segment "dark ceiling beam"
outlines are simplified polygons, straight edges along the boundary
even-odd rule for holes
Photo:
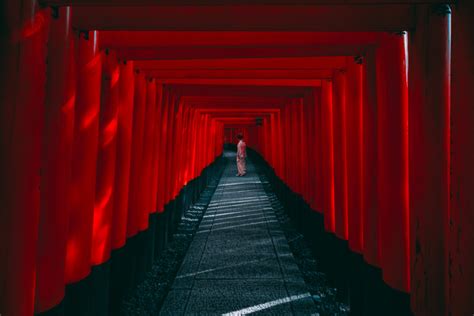
[[[224,31],[220,32],[200,31],[102,31],[100,34],[100,41],[103,46],[112,48],[116,47],[127,48],[145,48],[188,47],[203,47],[208,46],[235,47],[239,46],[244,47],[268,47],[289,46],[339,45],[372,44],[376,43],[381,39],[381,34],[376,32],[307,32],[269,31],[262,32],[258,31],[247,32],[245,31]]]
[[[197,79],[157,79],[157,82],[162,84],[169,85],[201,85],[244,86],[267,86],[276,88],[281,87],[321,87],[321,79],[206,79],[208,78],[201,79]]]
[[[348,31],[352,32],[363,31],[395,31],[413,29],[415,20],[415,8],[411,5],[389,4],[349,5],[244,5],[220,5],[198,6],[194,5],[180,6],[176,5],[150,6],[132,6],[128,7],[102,6],[78,7],[74,9],[73,18],[73,24],[77,29],[95,30],[163,30],[186,31],[325,31],[341,32]]]
[[[247,122],[255,124],[255,118],[258,116],[246,117],[241,117],[237,116],[233,117],[215,117],[213,116],[211,117],[221,122],[232,122],[230,123],[239,122]]]
[[[117,48],[117,53],[119,58],[127,60],[159,60],[194,59],[220,59],[243,58],[267,58],[290,57],[332,56],[347,56],[352,55],[365,54],[371,45],[325,45],[303,46],[257,47],[259,46],[250,47],[228,46],[224,47],[214,46],[203,46],[199,47],[193,46],[149,48]]]
[[[236,96],[234,95],[230,96],[217,94],[215,95],[208,95],[204,96],[198,95],[187,95],[180,97],[185,101],[198,101],[203,99],[208,100],[215,102],[222,102],[235,101],[240,103],[253,102],[259,102],[263,103],[270,102],[277,102],[281,99],[281,95],[269,96],[252,95],[244,96]]]
[[[289,98],[265,98],[267,99],[260,98],[252,100],[251,98],[244,99],[242,98],[235,98],[239,100],[231,102],[225,101],[218,101],[220,100],[215,98],[195,97],[183,97],[181,99],[184,104],[193,108],[200,112],[209,112],[227,114],[236,112],[249,114],[250,113],[259,113],[263,112],[272,113],[278,113],[288,102]]]
[[[197,109],[208,110],[218,108],[221,110],[225,110],[228,112],[235,112],[237,108],[238,110],[247,113],[250,109],[254,108],[259,110],[264,109],[268,111],[273,111],[277,109],[280,109],[286,105],[286,103],[280,102],[277,104],[262,104],[256,103],[243,106],[237,103],[230,103],[226,104],[210,102],[197,102],[199,103],[191,102],[183,102],[187,105]]]
[[[210,70],[206,69],[200,70],[184,70],[156,69],[152,70],[142,69],[147,75],[156,79],[170,81],[168,80],[194,79],[198,80],[203,79],[207,79],[211,80],[218,79],[227,80],[236,79],[259,80],[267,79],[286,80],[301,80],[324,79],[332,78],[333,73],[333,69],[314,69],[308,70],[304,69],[290,70],[256,70],[252,69],[246,70],[229,70],[225,69],[217,70]]]
[[[213,111],[209,111],[201,112],[203,114],[208,114],[213,116],[211,117],[226,119],[238,117],[241,118],[249,118],[247,119],[253,118],[257,116],[263,115],[264,116],[270,116],[271,112],[265,112],[265,111],[250,113],[242,113],[237,110],[239,109],[235,109],[234,113],[221,113]]]
[[[267,86],[237,85],[195,85],[191,83],[190,84],[174,85],[165,85],[174,94],[183,98],[194,97],[202,98],[213,97],[219,97],[232,98],[237,97],[254,98],[290,98],[301,97],[310,93],[315,88],[311,87],[295,87],[281,86],[277,87]]]
[[[213,118],[221,120],[228,120],[238,118],[252,120],[255,122],[255,118],[258,117],[269,117],[271,113],[265,112],[259,112],[248,114],[243,114],[239,113],[237,110],[233,113],[231,113],[223,115],[219,113],[211,112],[207,112],[202,114],[209,114]]]
[[[325,69],[344,68],[347,64],[348,58],[343,56],[333,56],[331,57],[310,57],[288,58],[246,58],[224,59],[205,59],[183,60],[164,60],[142,61],[135,61],[134,66],[139,69],[154,70],[152,69],[161,70],[221,70],[269,70],[278,69],[282,70],[303,69]]]
[[[210,102],[205,103],[203,102],[196,103],[192,102],[183,102],[188,106],[190,106],[197,109],[201,109],[207,111],[213,110],[217,108],[221,110],[227,110],[223,112],[234,112],[238,109],[244,113],[251,112],[250,109],[258,109],[260,112],[263,108],[267,111],[274,111],[280,109],[287,104],[282,102],[278,104],[257,104],[259,103],[244,105],[246,106],[239,106],[241,105],[236,103],[232,104],[226,104]]]
[[[54,5],[63,6],[67,5],[80,6],[127,6],[172,5],[225,5],[254,4],[277,5],[289,5],[293,4],[298,5],[308,4],[327,5],[345,5],[349,4],[354,5],[377,4],[401,4],[446,3],[454,3],[454,0],[369,0],[40,0],[40,3],[44,5]]]
[[[201,111],[205,112],[214,111],[212,112],[226,113],[234,113],[236,110],[242,113],[259,113],[263,111],[271,113],[276,113],[287,104],[282,102],[279,104],[258,104],[258,103],[241,106],[238,104],[224,104],[211,102],[203,103],[185,102],[183,103]]]
[[[102,48],[116,49],[120,58],[132,60],[194,59],[251,58],[292,57],[321,56],[336,56],[361,54],[378,43],[384,35],[376,32],[228,32],[224,31],[220,32],[152,31],[101,31],[100,36],[100,43]]]

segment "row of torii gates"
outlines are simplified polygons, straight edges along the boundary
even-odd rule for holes
[[[325,229],[347,242],[352,251],[362,254],[366,262],[382,270],[384,281],[392,288],[410,294],[414,315],[471,315],[474,311],[474,191],[474,116],[473,97],[474,7],[472,1],[362,0],[263,0],[249,1],[85,0],[7,0],[2,3],[1,90],[0,313],[4,315],[29,315],[50,310],[63,300],[65,286],[86,279],[92,268],[110,260],[111,251],[124,247],[128,239],[148,228],[149,214],[159,213],[222,152],[224,138],[232,140],[234,128],[244,133],[249,146],[259,152],[293,191],[301,195],[314,210],[323,214]]]

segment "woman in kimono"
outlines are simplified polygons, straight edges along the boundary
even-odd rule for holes
[[[238,172],[236,176],[244,176],[246,173],[246,145],[244,141],[243,140],[243,135],[238,133],[237,138],[239,142],[237,146],[237,159],[236,157],[237,163],[237,168]]]

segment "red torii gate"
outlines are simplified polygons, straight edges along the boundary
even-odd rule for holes
[[[411,293],[413,311],[418,315],[471,314],[473,301],[455,293],[473,293],[472,218],[472,132],[472,72],[472,4],[461,2],[454,9],[451,57],[450,14],[442,4],[434,11],[416,1],[365,1],[362,6],[359,1],[306,1],[260,5],[228,1],[223,5],[189,5],[163,2],[164,6],[140,7],[151,1],[40,1],[44,5],[73,5],[52,10],[60,16],[52,19],[50,9],[40,9],[35,1],[7,1],[6,36],[2,36],[3,65],[1,125],[2,179],[2,253],[7,259],[0,264],[0,306],[6,313],[31,315],[36,300],[36,311],[48,310],[62,299],[65,283],[75,282],[87,276],[92,265],[106,262],[112,249],[121,247],[127,239],[148,228],[148,214],[161,211],[177,194],[180,187],[195,177],[221,152],[223,136],[222,118],[187,105],[186,97],[206,94],[241,96],[278,96],[280,115],[264,116],[262,143],[271,144],[260,151],[282,179],[325,217],[326,226],[369,262],[382,268],[385,281],[395,289]],[[160,29],[159,33],[125,33],[121,30]],[[408,48],[401,35],[379,32],[408,30]],[[339,56],[364,55],[363,65],[349,59]],[[196,98],[190,104],[212,105],[213,100]],[[241,69],[250,62],[237,57],[256,58],[251,69]],[[240,105],[228,101],[228,107],[239,113]],[[187,154],[192,159],[171,159],[167,158]],[[130,168],[129,178],[116,172]],[[128,191],[128,203],[117,192]],[[140,188],[144,174],[152,174]],[[194,40],[189,31],[201,31]],[[206,143],[196,147],[197,137]],[[194,57],[211,60],[185,61]],[[288,58],[286,63],[269,59]],[[72,32],[72,26],[79,30],[79,37]],[[286,146],[284,154],[274,150]],[[157,41],[148,48],[139,46]]]

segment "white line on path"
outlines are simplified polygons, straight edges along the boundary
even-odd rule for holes
[[[279,305],[284,304],[305,298],[311,297],[311,293],[304,293],[306,294],[295,295],[271,301],[253,306],[236,311],[235,311],[228,313],[222,314],[222,316],[229,316],[244,315],[257,312],[263,310]]]

